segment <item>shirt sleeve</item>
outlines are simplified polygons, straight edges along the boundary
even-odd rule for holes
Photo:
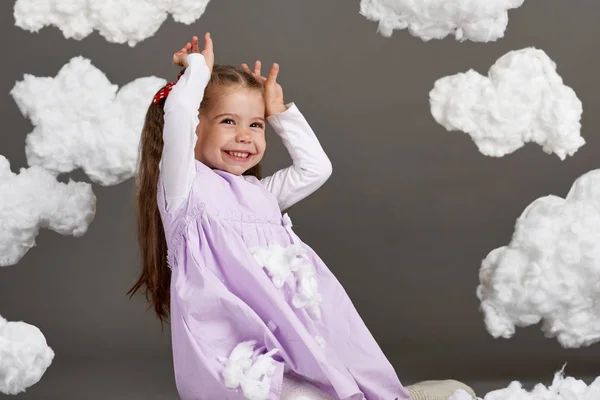
[[[204,95],[204,91],[210,79],[210,71],[207,66],[203,55],[199,53],[193,53],[187,56],[188,66],[184,73],[173,87],[165,102],[164,109],[163,147],[160,165],[160,174],[165,192],[166,206],[168,212],[177,208],[187,197],[192,185],[195,174],[195,155],[194,150],[197,139],[196,130],[199,123],[199,108]]]
[[[289,167],[278,171],[272,175],[260,180],[266,189],[276,196],[281,210],[285,210],[313,193],[325,183],[332,173],[332,165],[316,136],[308,123],[295,104],[290,102],[286,111],[271,116],[266,119],[282,140],[292,159],[293,164]]]

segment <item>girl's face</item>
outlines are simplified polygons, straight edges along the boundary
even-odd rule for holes
[[[235,175],[240,175],[258,164],[263,157],[266,146],[265,135],[265,109],[263,96],[260,90],[245,88],[241,86],[219,87],[212,89],[210,94],[211,100],[209,108],[200,110],[199,123],[196,132],[198,138],[195,149],[195,157],[210,168],[222,170]]]

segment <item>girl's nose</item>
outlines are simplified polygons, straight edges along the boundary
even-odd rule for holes
[[[239,129],[236,136],[236,141],[243,143],[250,143],[251,141],[251,136],[249,132],[245,129]]]

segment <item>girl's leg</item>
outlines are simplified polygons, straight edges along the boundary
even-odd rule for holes
[[[468,386],[458,381],[452,380],[441,380],[437,381],[425,381],[410,385],[405,387],[409,391],[411,400],[446,400],[451,396],[459,389],[461,389],[468,393],[472,398],[476,398],[474,391]]]
[[[411,400],[446,400],[455,393],[459,388],[467,392],[474,400],[476,397],[474,391],[468,386],[456,380],[439,380],[437,381],[423,381],[406,387],[410,394]],[[282,393],[280,400],[334,400],[334,398],[319,389],[306,381],[298,377],[289,375],[284,375]]]
[[[296,376],[284,375],[283,380],[282,394],[279,400],[335,400],[330,396],[313,385]]]

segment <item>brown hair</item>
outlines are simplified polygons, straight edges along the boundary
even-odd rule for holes
[[[136,283],[127,293],[131,297],[139,290],[145,287],[145,296],[160,320],[163,328],[163,323],[167,321],[170,316],[170,284],[171,272],[167,264],[167,245],[157,201],[157,192],[159,172],[159,163],[162,155],[163,143],[162,133],[164,125],[164,108],[165,98],[155,103],[151,103],[147,111],[142,131],[139,150],[140,154],[135,180],[135,192],[137,204],[138,238],[142,267],[140,275]],[[263,85],[255,79],[253,75],[237,67],[222,65],[215,65],[199,109],[204,109],[210,106],[211,97],[209,94],[214,93],[213,89],[240,86],[263,91]],[[251,175],[260,179],[261,175],[260,164],[243,173],[246,175]]]

